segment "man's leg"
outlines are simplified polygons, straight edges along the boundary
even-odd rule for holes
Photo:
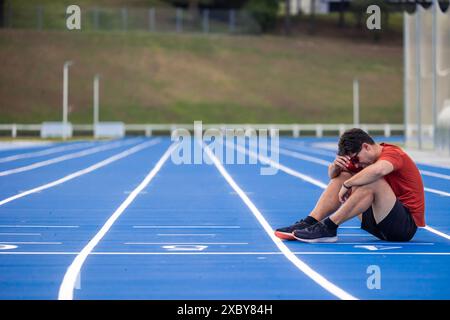
[[[394,206],[396,201],[396,197],[390,186],[383,178],[382,178],[370,184],[363,186],[354,188],[351,195],[347,200],[335,213],[330,216],[330,218],[335,224],[339,225],[346,221],[367,210],[371,205],[373,211],[374,217],[377,224],[381,222],[389,213]]]
[[[338,177],[331,179],[327,187],[324,191],[316,204],[315,208],[310,212],[309,216],[301,220],[290,226],[279,228],[275,230],[275,235],[280,238],[286,240],[296,240],[292,234],[295,230],[299,230],[310,226],[327,217],[338,209],[341,204],[338,198],[338,193],[344,181],[350,178],[351,174],[343,171]]]
[[[338,177],[331,179],[327,187],[324,191],[316,204],[315,208],[311,212],[309,215],[318,221],[322,220],[338,210],[341,205],[338,196],[339,191],[341,188],[343,183],[347,180],[353,176],[347,172],[342,172]]]
[[[380,223],[389,213],[396,203],[396,197],[392,190],[385,180],[382,178],[374,182],[364,186],[353,188],[351,196],[345,202],[337,211],[321,222],[305,229],[293,231],[293,235],[295,239],[306,242],[333,242],[337,241],[337,229],[340,224],[360,214],[365,211],[371,206],[376,223]]]

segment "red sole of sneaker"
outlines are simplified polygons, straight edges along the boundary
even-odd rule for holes
[[[292,234],[286,233],[275,231],[274,235],[281,239],[286,240],[296,240],[294,236]]]

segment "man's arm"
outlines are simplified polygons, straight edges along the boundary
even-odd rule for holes
[[[331,163],[328,168],[328,175],[330,179],[332,179],[338,176],[339,176],[342,171],[342,169],[337,166],[333,163]]]
[[[336,178],[336,177],[340,175],[342,171],[347,171],[346,168],[346,164],[347,166],[349,159],[350,161],[350,157],[346,156],[337,156],[334,161],[334,162],[329,165],[328,170],[328,175],[330,179]]]
[[[367,167],[344,182],[344,185],[349,188],[356,186],[362,186],[373,182],[392,172],[394,170],[394,166],[388,161],[384,160],[379,160],[371,165]]]

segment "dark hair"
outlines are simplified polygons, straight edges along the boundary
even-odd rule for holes
[[[356,153],[360,151],[363,143],[367,143],[372,145],[375,144],[374,140],[364,131],[358,128],[353,128],[346,131],[341,135],[338,146],[338,155],[342,156],[345,155],[349,155],[353,153]]]

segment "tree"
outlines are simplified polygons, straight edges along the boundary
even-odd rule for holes
[[[291,0],[285,0],[285,27],[284,25],[285,30],[285,34],[288,35],[290,34],[291,25],[290,18],[290,10],[291,12],[290,5]]]
[[[188,11],[194,25],[199,19],[199,0],[189,0],[188,3]]]
[[[365,16],[366,8],[370,5],[369,0],[355,0],[351,2],[350,9],[354,16],[356,21],[356,23],[355,27],[359,29],[361,29],[363,24],[362,23],[363,17]]]
[[[278,0],[249,0],[245,7],[260,25],[263,32],[267,31],[273,28],[276,24],[279,5]]]
[[[316,11],[316,2],[315,0],[311,0],[311,11],[309,17],[309,24],[308,31],[310,34],[314,34],[315,33],[315,29]]]
[[[341,28],[345,26],[345,13],[344,6],[345,0],[341,0],[340,2],[339,11],[339,27],[341,27]]]
[[[6,1],[4,0],[0,0],[0,28],[6,27],[5,26],[5,15],[6,11],[5,9],[6,5]]]

